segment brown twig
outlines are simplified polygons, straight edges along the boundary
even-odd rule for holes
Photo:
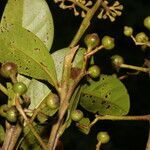
[[[26,122],[33,134],[41,145],[44,150],[47,150],[47,148],[45,144],[39,135],[36,131],[33,126],[28,119],[21,106],[19,101],[19,97],[17,96],[15,99],[16,107],[19,112]]]

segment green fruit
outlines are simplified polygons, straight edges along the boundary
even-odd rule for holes
[[[17,121],[18,113],[16,108],[14,107],[12,107],[9,109],[8,110],[6,113],[7,113],[6,117],[7,121],[12,122],[10,123],[15,123]]]
[[[148,40],[148,36],[143,32],[138,33],[135,37],[136,41],[136,42],[143,43],[147,42]]]
[[[26,85],[22,82],[18,82],[14,84],[13,87],[13,91],[18,94],[20,95],[24,95],[22,94],[26,93],[27,89]]]
[[[150,30],[150,16],[149,16],[145,18],[144,21],[144,25],[146,28]]]
[[[105,49],[110,50],[114,48],[115,47],[114,38],[113,38],[109,36],[104,36],[102,39],[102,45],[103,45]]]
[[[59,107],[60,106],[60,102],[59,97],[55,94],[50,94],[47,98],[46,102],[47,106],[51,109],[55,109]]]
[[[17,72],[17,65],[12,62],[7,62],[3,63],[0,70],[0,74],[4,77],[6,78],[10,78],[11,76],[15,76]]]
[[[109,134],[106,132],[99,132],[97,135],[97,140],[101,142],[103,144],[105,144],[109,142],[110,138]]]
[[[124,63],[124,61],[123,57],[122,57],[119,55],[113,55],[111,58],[112,65],[115,67],[120,67],[120,65]]]
[[[88,70],[88,73],[91,78],[98,78],[100,74],[100,68],[96,65],[91,66]]]
[[[98,45],[99,47],[100,41],[99,36],[95,33],[91,34],[86,35],[85,39],[84,40],[84,41],[88,49],[91,49],[89,50],[96,48]]]
[[[73,110],[71,114],[71,118],[73,121],[77,121],[77,122],[81,120],[82,119],[84,115],[82,111],[78,110],[74,110],[74,112]]]
[[[124,34],[125,36],[129,36],[130,37],[133,33],[133,28],[128,26],[125,26],[124,29]]]

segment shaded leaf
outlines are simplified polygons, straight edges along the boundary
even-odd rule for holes
[[[53,60],[51,56],[48,52],[46,48],[40,40],[32,33],[18,26],[18,28],[14,27],[16,28],[11,27],[7,28],[1,27],[0,34],[0,62],[11,61],[17,64],[19,73],[22,74],[38,79],[42,79],[46,80],[53,85],[56,85],[56,75],[55,68]]]
[[[52,109],[48,108],[46,104],[45,103],[46,100],[49,95],[50,93],[51,95],[51,90],[43,83],[34,79],[33,79],[29,81],[31,82],[29,83],[28,84],[28,91],[27,89],[26,96],[28,96],[29,97],[31,102],[29,106],[29,109],[34,110],[34,109],[38,109],[38,112],[42,112],[44,114],[42,115],[53,116],[58,109]]]
[[[46,46],[49,50],[50,50],[53,40],[54,32],[54,28],[52,16],[48,6],[45,0],[8,0],[7,4],[6,5],[5,10],[2,17],[1,24],[3,26],[9,26],[7,25],[15,24],[17,28],[18,25],[22,27],[22,26],[28,30],[34,33]]]
[[[29,109],[33,109],[31,110],[38,108],[38,107],[43,100],[47,97],[50,92],[51,94],[51,90],[44,84],[34,79],[32,79],[28,86],[28,89],[26,94],[29,98],[30,97],[31,102],[29,106]]]
[[[82,107],[89,111],[93,113],[97,113],[101,115],[125,115],[128,113],[130,105],[129,98],[129,96],[125,87],[121,82],[121,81],[114,76],[101,75],[99,81],[93,81],[88,85],[85,86],[82,91],[81,96],[80,103]]]

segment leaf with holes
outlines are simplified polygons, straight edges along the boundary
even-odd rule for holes
[[[22,26],[33,33],[45,44],[49,51],[50,49],[53,41],[54,33],[54,28],[52,16],[48,6],[45,0],[8,0],[5,10],[2,17],[1,24],[3,26],[5,26],[9,24],[14,24]]]
[[[101,75],[99,81],[94,81],[90,82],[90,84],[85,86],[82,91],[80,99],[80,103],[82,107],[89,111],[93,113],[97,113],[101,115],[125,115],[128,113],[130,105],[129,98],[129,96],[125,87],[121,82],[121,81],[114,76]]]
[[[53,59],[55,64],[56,71],[58,80],[59,81],[61,80],[63,68],[63,64],[65,56],[69,53],[70,49],[71,48],[64,48],[59,50],[58,50],[52,54]],[[73,62],[73,67],[76,68],[81,68],[83,63],[83,56],[86,51],[84,48],[81,48],[78,50]]]
[[[25,29],[18,26],[17,28],[9,27],[7,28],[1,27],[0,34],[0,62],[11,61],[17,64],[19,73],[22,74],[38,79],[41,79],[46,80],[54,86],[57,85],[56,75],[54,63],[52,58],[44,44],[35,35],[29,31],[25,30]]]

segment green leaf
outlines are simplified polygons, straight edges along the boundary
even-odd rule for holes
[[[23,76],[19,75],[17,79],[18,79],[18,81],[24,82],[28,88],[27,93],[26,91],[26,96],[29,97],[31,102],[29,106],[29,109],[33,110],[38,109],[38,112],[42,112],[44,114],[42,115],[52,116],[56,113],[58,109],[50,109],[46,106],[45,102],[49,94],[51,94],[51,90],[43,83],[39,81],[34,79],[30,80],[27,78]],[[30,115],[29,113],[28,115]]]
[[[45,0],[24,0],[23,10],[23,14],[22,23],[23,27],[29,30],[34,33],[37,37],[39,37],[44,44],[45,44],[49,51],[52,45],[54,34],[54,28],[52,16],[48,6]]]
[[[64,59],[66,55],[67,55],[70,50],[70,48],[64,48],[59,50],[58,50],[52,54],[52,55],[55,65],[57,76],[58,81],[60,81],[62,77],[63,65]],[[83,56],[86,51],[84,48],[81,48],[78,50],[73,62],[73,67],[80,68],[82,67],[83,61]]]
[[[99,81],[93,81],[88,85],[85,86],[82,91],[80,101],[81,106],[87,110],[93,113],[97,113],[101,115],[125,115],[128,113],[130,105],[129,98],[129,96],[125,87],[119,79],[118,79],[114,76],[101,75]]]
[[[55,86],[57,84],[55,68],[53,60],[51,56],[48,52],[47,49],[41,41],[32,33],[18,26],[17,28],[9,27],[7,28],[1,27],[0,34],[0,62],[11,61],[17,64],[19,73],[25,75],[38,79],[41,79],[46,80],[50,83]]]
[[[23,8],[23,0],[8,0],[8,1],[5,8],[1,21],[1,26],[8,26],[8,25],[10,26],[15,24],[16,25],[22,26],[22,22]]]
[[[32,79],[28,86],[28,89],[26,93],[27,96],[30,97],[31,102],[29,106],[29,109],[33,110],[37,108],[38,108],[38,107],[41,103],[48,95],[50,92],[51,94],[51,90],[44,84],[34,79]]]
[[[7,26],[13,24],[21,26],[35,34],[46,46],[48,49],[49,51],[50,49],[53,41],[54,33],[54,28],[52,16],[48,6],[45,0],[8,0],[8,2],[5,8],[1,22],[2,27],[3,26]]]
[[[5,135],[5,132],[3,127],[0,123],[0,145],[3,143]]]

